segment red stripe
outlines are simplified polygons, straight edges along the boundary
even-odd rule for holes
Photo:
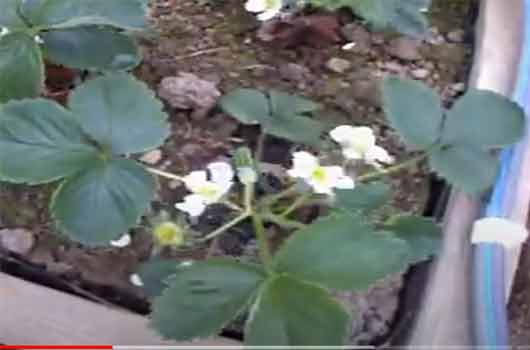
[[[109,349],[113,349],[112,345],[0,345],[0,349],[4,349],[6,350],[13,349],[11,350],[18,349],[31,350],[48,349],[52,350],[53,349],[76,350],[86,350]]]

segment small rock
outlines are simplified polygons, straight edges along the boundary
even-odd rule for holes
[[[446,44],[435,46],[425,47],[420,50],[423,55],[427,59],[433,61],[440,62],[444,62],[445,65],[460,65],[465,62],[468,51],[466,47],[462,45],[451,43],[444,43]]]
[[[154,165],[158,163],[162,158],[162,151],[158,149],[151,151],[144,154],[140,159],[143,162],[150,165]]]
[[[424,68],[427,69],[431,71],[435,69],[435,65],[434,63],[429,61],[424,64]]]
[[[458,83],[452,84],[450,88],[455,92],[460,93],[465,91],[466,89],[466,84],[462,82]]]
[[[306,67],[302,65],[294,63],[288,63],[283,65],[279,69],[279,73],[282,79],[289,81],[297,82],[301,82],[307,79],[310,75],[310,70]]]
[[[360,52],[364,52],[370,49],[371,43],[371,35],[364,27],[359,25],[355,23],[349,23],[341,28],[341,33],[344,38],[348,41],[356,45],[350,50]]]
[[[385,43],[385,39],[383,35],[378,33],[373,33],[371,37],[371,42],[375,45],[382,45]]]
[[[410,72],[413,78],[420,79],[426,79],[430,74],[429,70],[422,68],[417,68],[419,69],[415,69]]]
[[[445,39],[443,35],[441,35],[437,27],[432,27],[429,31],[426,40],[429,44],[436,45],[440,45],[444,43],[445,43]]]
[[[349,91],[351,95],[351,97],[358,101],[358,102],[366,104],[370,106],[375,106],[380,107],[382,98],[379,82],[375,79],[370,80],[357,80],[352,82],[352,86]]]
[[[388,62],[384,62],[381,67],[387,71],[395,73],[400,73],[404,71],[405,69],[406,68],[402,65],[394,61],[390,61]]]
[[[452,31],[447,34],[447,38],[450,42],[457,43],[461,43],[464,41],[465,37],[465,31],[461,29],[457,29],[457,30]]]
[[[187,73],[181,73],[177,77],[167,77],[163,79],[159,86],[158,91],[160,97],[167,101],[172,107],[187,110],[192,110],[195,119],[200,119],[205,116],[215,105],[221,94],[215,83],[200,79],[193,74]]]
[[[168,187],[173,190],[174,190],[181,186],[183,182],[175,180],[171,180],[168,184]]]
[[[402,37],[391,40],[386,49],[387,53],[392,56],[400,59],[406,61],[415,61],[421,59],[422,57],[419,51],[421,45],[421,41],[408,38]]]
[[[25,229],[18,228],[16,229],[6,229],[0,230],[0,246],[12,252],[22,255],[26,255],[31,251],[35,244],[35,238],[32,232]]]
[[[343,59],[334,57],[327,61],[326,66],[330,71],[337,73],[343,73],[350,68],[351,68],[351,64],[350,61]]]

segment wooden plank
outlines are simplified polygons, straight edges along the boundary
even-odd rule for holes
[[[83,344],[138,345],[180,345],[211,346],[215,345],[232,346],[236,349],[240,343],[223,338],[216,338],[190,343],[178,343],[163,340],[156,332],[148,327],[148,320],[141,316],[119,309],[111,308],[51,289],[24,281],[5,274],[0,273],[0,343],[11,344]]]

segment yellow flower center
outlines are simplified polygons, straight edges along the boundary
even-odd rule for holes
[[[313,172],[311,176],[313,180],[320,183],[324,183],[326,182],[328,177],[326,172],[324,168],[322,167],[317,167]]]
[[[197,189],[196,193],[204,197],[213,201],[217,200],[219,195],[220,189],[218,185],[214,183],[207,183]]]
[[[159,244],[164,246],[169,245],[180,246],[184,241],[184,230],[179,226],[171,222],[165,222],[160,224],[155,227],[153,232]]]
[[[278,1],[279,0],[265,0],[265,5],[266,9],[271,9],[275,7],[276,7],[276,5]]]

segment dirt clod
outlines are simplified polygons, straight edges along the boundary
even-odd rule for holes
[[[159,86],[158,92],[161,98],[168,102],[171,106],[175,108],[193,111],[194,119],[202,119],[215,105],[221,94],[215,83],[198,78],[196,75],[189,73],[181,73],[175,77],[165,77],[161,82]]]

